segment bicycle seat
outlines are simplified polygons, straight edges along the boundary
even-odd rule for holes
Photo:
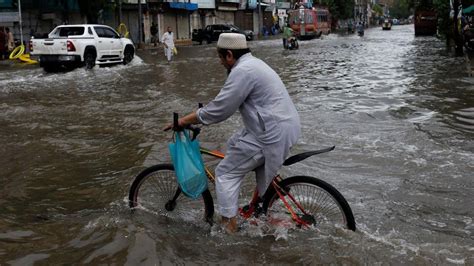
[[[335,146],[319,150],[314,151],[310,151],[294,155],[286,159],[283,164],[285,166],[291,165],[295,163],[299,162],[307,158],[317,154],[325,153],[331,151],[335,149]]]

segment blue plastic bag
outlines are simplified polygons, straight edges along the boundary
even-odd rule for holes
[[[187,196],[194,199],[198,198],[207,188],[207,179],[200,151],[198,139],[192,141],[189,136],[189,130],[185,130],[183,131],[174,132],[174,142],[169,144],[169,149],[177,178],[178,183],[181,189],[185,194]]]

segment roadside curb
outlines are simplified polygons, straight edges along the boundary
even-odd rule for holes
[[[163,49],[163,45],[161,43],[157,43],[156,46],[152,43],[141,43],[140,45],[138,44],[136,45],[136,49],[139,50],[148,50],[159,49]],[[193,45],[193,43],[191,39],[180,39],[175,41],[175,45],[176,47],[191,46]]]

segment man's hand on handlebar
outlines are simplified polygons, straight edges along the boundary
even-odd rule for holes
[[[174,122],[169,124],[162,129],[165,131],[167,131],[171,129],[176,130],[186,128],[190,125],[199,123],[199,121],[197,117],[196,111],[194,111],[183,117],[175,120]]]
[[[185,124],[184,126],[180,121],[182,119],[178,119],[178,124],[176,128],[173,121],[173,123],[170,123],[163,128],[163,131],[167,131],[171,129],[176,130],[174,131],[179,131],[177,130],[185,128]]]

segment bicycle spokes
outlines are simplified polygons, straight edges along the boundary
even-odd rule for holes
[[[316,223],[314,216],[307,213],[302,206],[291,194],[289,188],[285,190],[280,186],[279,186],[277,182],[273,181],[273,186],[278,196],[290,215],[292,219],[296,222],[298,226],[306,226],[308,227]]]
[[[165,209],[168,211],[173,211],[175,209],[176,205],[176,201],[180,194],[181,194],[181,190],[180,187],[178,187],[174,195],[174,197],[165,204]]]

